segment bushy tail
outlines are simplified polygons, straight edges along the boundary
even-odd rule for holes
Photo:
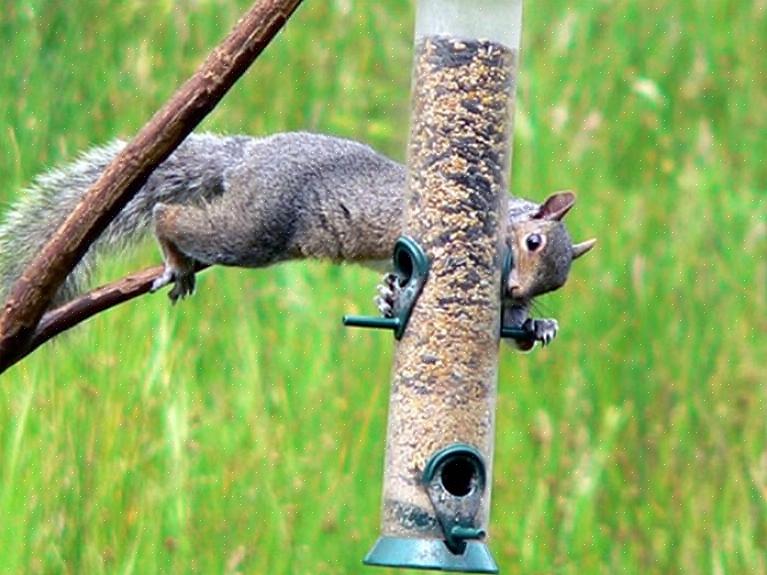
[[[125,144],[120,140],[103,147],[95,148],[85,153],[75,162],[38,177],[30,187],[23,192],[20,198],[4,215],[0,228],[0,302],[8,296],[8,291],[25,267],[41,249],[57,228],[75,207],[90,185],[94,183],[108,164]],[[57,293],[54,303],[60,303],[69,299],[76,293],[87,274],[91,258],[90,252],[77,267]]]

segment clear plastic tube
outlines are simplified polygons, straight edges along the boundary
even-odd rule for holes
[[[511,134],[522,11],[521,0],[419,0],[417,12],[410,134],[408,157],[409,171],[405,231],[423,247],[432,262],[429,278],[413,310],[407,330],[397,346],[390,402],[384,484],[382,527],[384,538],[449,540],[451,525],[454,533],[482,540],[488,524],[493,449],[500,319],[500,281],[511,150]],[[460,542],[453,541],[450,552],[460,553]],[[438,459],[451,452],[455,461]],[[423,476],[428,469],[432,484]]]
[[[428,36],[446,36],[489,41],[499,43],[516,52],[520,47],[522,12],[522,0],[422,0],[417,3],[415,40]]]

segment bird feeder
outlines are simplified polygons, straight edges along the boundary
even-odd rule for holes
[[[522,13],[521,0],[419,0],[417,6],[406,203],[405,236],[398,244],[395,263],[404,301],[395,301],[396,316],[389,326],[398,338],[391,386],[383,494],[381,536],[365,559],[366,564],[453,571],[497,573],[497,568],[486,545],[490,505],[501,303],[501,276],[505,251],[503,242],[507,221],[506,197],[511,153],[511,132]]]

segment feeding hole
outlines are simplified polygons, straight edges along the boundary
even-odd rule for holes
[[[470,494],[480,481],[480,473],[475,460],[464,457],[456,457],[444,463],[440,472],[440,480],[442,485],[447,492],[456,497],[464,497]]]
[[[409,282],[414,272],[414,265],[412,257],[406,250],[402,249],[397,251],[395,265],[399,277],[400,285],[404,285]]]

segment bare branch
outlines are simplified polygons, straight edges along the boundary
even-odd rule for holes
[[[65,331],[72,328],[99,313],[149,292],[154,281],[163,274],[164,266],[159,265],[129,275],[119,280],[97,288],[45,313],[36,328],[28,343],[11,358],[0,363],[0,370],[5,370],[31,353],[47,341]],[[208,267],[200,263],[195,270],[200,271]]]

